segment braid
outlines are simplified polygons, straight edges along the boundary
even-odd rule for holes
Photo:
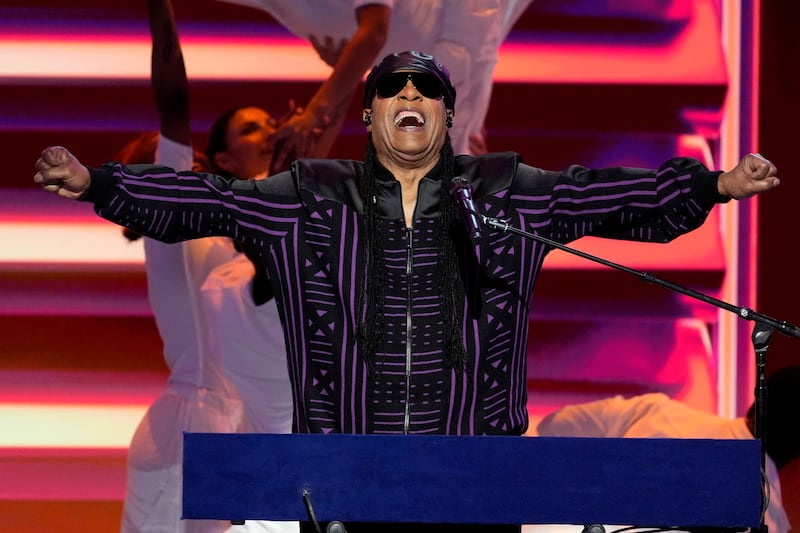
[[[371,137],[368,142],[364,176],[359,184],[359,190],[364,203],[364,211],[366,242],[366,256],[363,263],[358,296],[358,309],[360,313],[358,320],[357,335],[361,351],[372,373],[374,369],[377,348],[385,332],[384,308],[386,269],[383,246],[381,239],[382,220],[379,216],[375,196],[377,156]],[[440,271],[439,286],[442,311],[444,365],[459,372],[463,371],[466,361],[466,353],[462,337],[463,302],[459,297],[463,289],[458,286],[460,277],[457,251],[452,235],[456,228],[457,215],[448,190],[449,183],[454,174],[454,154],[448,133],[441,155],[443,159],[443,170],[440,194],[440,204],[442,223],[437,238]]]
[[[456,224],[457,214],[448,189],[450,181],[454,176],[454,154],[449,134],[447,134],[446,141],[441,153],[443,164],[440,195],[441,229],[438,235],[439,263],[440,274],[439,285],[442,312],[443,346],[445,365],[459,372],[463,371],[466,360],[466,351],[464,347],[462,330],[463,310],[463,302],[460,297],[459,276],[458,256],[453,235],[457,228]]]
[[[367,362],[371,372],[373,373],[377,347],[385,332],[384,299],[386,268],[381,240],[382,219],[378,215],[376,196],[376,178],[377,156],[371,137],[369,137],[365,165],[365,171],[359,187],[364,204],[364,211],[366,242],[366,256],[363,262],[357,308],[359,312],[357,334],[363,356]],[[368,282],[370,278],[374,279],[372,283]]]

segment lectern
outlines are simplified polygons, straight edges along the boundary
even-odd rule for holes
[[[660,527],[757,527],[760,523],[760,449],[758,440],[644,439],[481,436],[477,437],[433,436],[223,434],[185,433],[184,442],[183,517],[195,519],[254,520],[308,520],[303,494],[308,491],[318,521],[458,523],[489,524],[619,524]]]

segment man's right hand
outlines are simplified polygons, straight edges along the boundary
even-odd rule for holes
[[[34,177],[34,182],[42,186],[45,191],[55,193],[64,198],[76,199],[82,195],[89,187],[91,180],[89,171],[80,161],[65,148],[60,146],[53,146],[45,149],[35,165],[36,173]]]

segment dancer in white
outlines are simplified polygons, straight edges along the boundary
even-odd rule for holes
[[[265,392],[276,405],[289,406],[288,411],[277,410],[275,416],[256,425],[260,430],[270,432],[289,432],[291,428],[291,398],[279,320],[274,304],[264,305],[250,318],[258,318],[263,329],[253,332],[253,346],[273,335],[281,339],[270,352],[274,363],[258,374],[260,361],[257,353],[237,352],[233,358],[215,337],[216,325],[230,317],[215,314],[222,309],[202,305],[201,287],[215,267],[240,266],[243,274],[249,262],[228,238],[211,237],[178,244],[165,244],[145,237],[144,246],[149,300],[164,347],[163,355],[170,371],[167,388],[152,404],[135,432],[129,448],[127,482],[121,531],[125,533],[241,532],[248,531],[287,532],[298,531],[297,523],[254,521],[234,526],[228,521],[182,520],[182,432],[245,432],[253,428],[248,419],[261,421],[253,407],[261,402],[250,402],[249,417],[245,415],[240,393],[225,376],[221,364],[234,363],[234,376],[241,369],[236,362],[251,361],[250,370],[258,375],[275,373],[266,392],[244,380],[238,382],[251,394],[258,394],[261,401]],[[187,80],[170,0],[148,0],[150,25],[153,42],[152,59],[152,82],[160,118],[160,131],[142,135],[124,150],[129,162],[153,162],[179,170],[198,169],[198,161],[205,158],[194,153],[191,143]],[[260,139],[259,146],[269,146],[266,140],[274,131],[275,121],[261,108],[246,108],[241,112],[232,114],[232,120],[249,119],[259,127],[252,128],[250,139]],[[272,151],[258,149],[258,158],[232,157],[261,178],[267,175]],[[224,298],[228,306],[247,305],[232,298],[252,298],[242,292]],[[243,287],[248,286],[248,279],[239,278]]]
[[[484,124],[491,97],[494,71],[501,45],[532,0],[363,0],[220,0],[225,2],[249,6],[266,11],[292,33],[310,41],[320,55],[333,69],[330,76],[321,86],[301,113],[291,119],[277,134],[278,144],[284,144],[283,151],[275,156],[281,161],[290,151],[297,157],[306,157],[317,141],[315,132],[325,128],[327,124],[338,125],[366,71],[388,53],[419,49],[431,54],[447,67],[459,98],[458,120],[454,120],[450,131],[454,152],[478,155],[487,151],[484,130]]]
[[[616,396],[596,401],[565,406],[549,414],[538,424],[537,433],[541,436],[659,438],[730,439],[754,439],[755,405],[751,404],[746,414],[735,418],[727,418],[693,408],[662,393],[650,393],[631,397]],[[797,406],[800,399],[800,367],[790,366],[776,371],[767,378],[768,407],[765,419],[766,445],[766,465],[764,475],[768,483],[769,497],[764,520],[770,532],[787,533],[791,528],[783,506],[779,470],[800,458],[800,443],[795,435],[800,416]]]

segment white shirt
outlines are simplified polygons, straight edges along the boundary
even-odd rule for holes
[[[138,533],[144,531],[169,531],[175,533],[199,530],[222,533],[230,527],[230,522],[182,520],[182,454],[183,432],[241,432],[243,425],[243,408],[233,387],[225,379],[215,359],[211,358],[203,337],[205,320],[199,305],[199,292],[201,284],[212,267],[230,260],[236,253],[229,239],[210,238],[175,244],[166,244],[144,237],[145,262],[149,301],[163,345],[163,357],[169,369],[168,386],[153,402],[138,425],[128,448],[126,490],[120,533]],[[192,168],[193,152],[192,147],[176,143],[160,135],[156,156],[156,162],[181,170]]]
[[[199,306],[198,296],[200,288],[209,272],[218,265],[231,260],[239,255],[228,238],[211,237],[177,244],[165,244],[146,237],[144,243],[149,302],[164,346],[164,358],[170,370],[169,384],[184,384],[229,392],[225,383],[221,381],[218,368],[210,362],[204,339],[205,319]],[[176,169],[192,169],[193,149],[160,135],[156,156],[157,163]]]
[[[219,266],[210,273],[202,287],[202,300],[205,313],[214,318],[214,323],[210,325],[211,337],[210,349],[219,356],[226,379],[233,383],[241,395],[247,424],[247,431],[259,433],[291,433],[293,408],[285,345],[280,319],[274,299],[257,307],[254,302],[251,289],[254,270],[252,263],[242,254],[234,260]]]
[[[133,465],[129,472],[123,531],[143,531],[155,524],[162,528],[171,523],[177,524],[175,531],[200,531],[234,533],[298,533],[299,523],[252,520],[236,526],[224,521],[179,520],[181,504],[181,454],[183,432],[234,432],[257,431],[288,434],[291,430],[292,401],[281,327],[274,301],[255,308],[250,290],[254,270],[249,260],[235,249],[229,237],[207,237],[169,245],[145,237],[146,267],[149,299],[164,346],[164,357],[170,369],[169,389],[175,393],[165,395],[148,410],[147,425],[140,428],[132,443]],[[193,149],[160,135],[155,162],[179,170],[192,168]],[[163,458],[169,449],[169,461],[155,469],[153,458]],[[153,505],[152,493],[169,495]],[[185,400],[177,403],[175,392]]]

